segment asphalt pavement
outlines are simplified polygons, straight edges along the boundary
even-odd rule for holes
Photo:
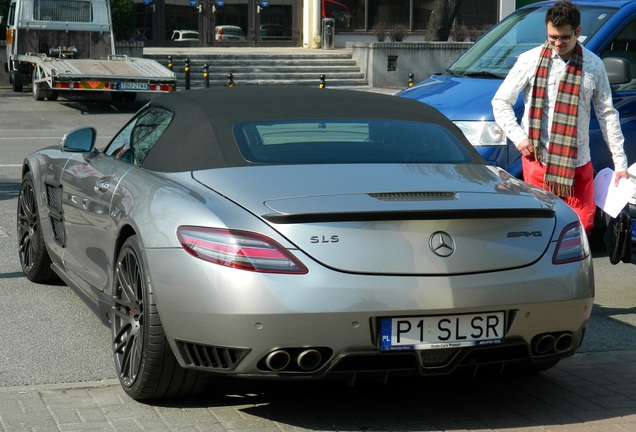
[[[598,353],[582,353],[564,360],[556,367],[540,374],[511,378],[457,378],[395,379],[382,384],[371,381],[350,385],[331,381],[303,382],[221,381],[198,398],[141,403],[130,399],[115,380],[59,385],[0,388],[0,428],[3,432],[26,431],[169,431],[173,432],[218,431],[396,431],[582,431],[636,431],[636,350]]]

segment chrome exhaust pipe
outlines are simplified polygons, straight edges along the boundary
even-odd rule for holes
[[[556,339],[553,335],[549,334],[546,334],[539,336],[533,341],[532,348],[533,352],[539,355],[544,355],[548,353],[554,349]]]
[[[322,356],[318,350],[312,349],[308,349],[301,352],[297,357],[296,361],[299,367],[303,370],[308,371],[316,369],[320,364]]]
[[[574,343],[574,336],[570,333],[562,333],[557,337],[555,341],[554,346],[555,351],[559,353],[564,352],[569,350],[573,347]]]
[[[267,355],[265,362],[266,366],[271,370],[276,372],[285,369],[289,365],[291,358],[288,352],[281,350],[276,350]]]

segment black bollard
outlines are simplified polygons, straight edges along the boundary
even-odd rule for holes
[[[227,81],[226,86],[230,87],[231,89],[234,86],[233,75],[234,74],[230,73],[228,74],[227,75]]]
[[[185,74],[185,89],[188,90],[190,89],[190,60],[186,58],[185,61],[185,70],[184,68]]]
[[[203,68],[204,86],[205,88],[209,88],[209,72],[208,70],[209,68],[207,64],[204,64]]]
[[[167,68],[172,71],[173,69],[173,65],[172,56],[170,55],[169,54],[168,59]]]
[[[409,73],[408,77],[409,77],[408,83],[408,87],[412,87],[414,84],[414,75],[413,73]]]
[[[326,78],[324,74],[321,74],[320,76],[320,80],[319,87],[320,89],[324,89],[326,87],[325,78]]]

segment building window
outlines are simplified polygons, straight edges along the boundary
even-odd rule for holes
[[[370,32],[376,24],[384,23],[388,27],[400,24],[405,26],[411,31],[426,31],[432,12],[438,0],[322,0],[323,8],[323,17],[336,17],[336,29],[340,32],[348,30]],[[472,29],[480,29],[492,26],[497,22],[498,10],[498,0],[473,0],[462,2],[455,22]],[[333,11],[339,11],[340,21]]]

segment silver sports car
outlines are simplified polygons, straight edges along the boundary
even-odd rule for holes
[[[421,375],[536,372],[548,369],[580,347],[593,304],[594,280],[588,241],[575,213],[557,197],[524,183],[485,163],[456,126],[434,109],[417,101],[366,92],[294,87],[257,86],[192,90],[159,96],[140,110],[103,150],[95,149],[96,130],[85,127],[65,134],[58,147],[45,148],[25,158],[17,214],[20,261],[28,279],[38,283],[60,278],[79,293],[112,331],[112,348],[116,370],[124,390],[135,399],[187,396],[201,392],[215,376],[270,379],[354,378],[412,374]]]

